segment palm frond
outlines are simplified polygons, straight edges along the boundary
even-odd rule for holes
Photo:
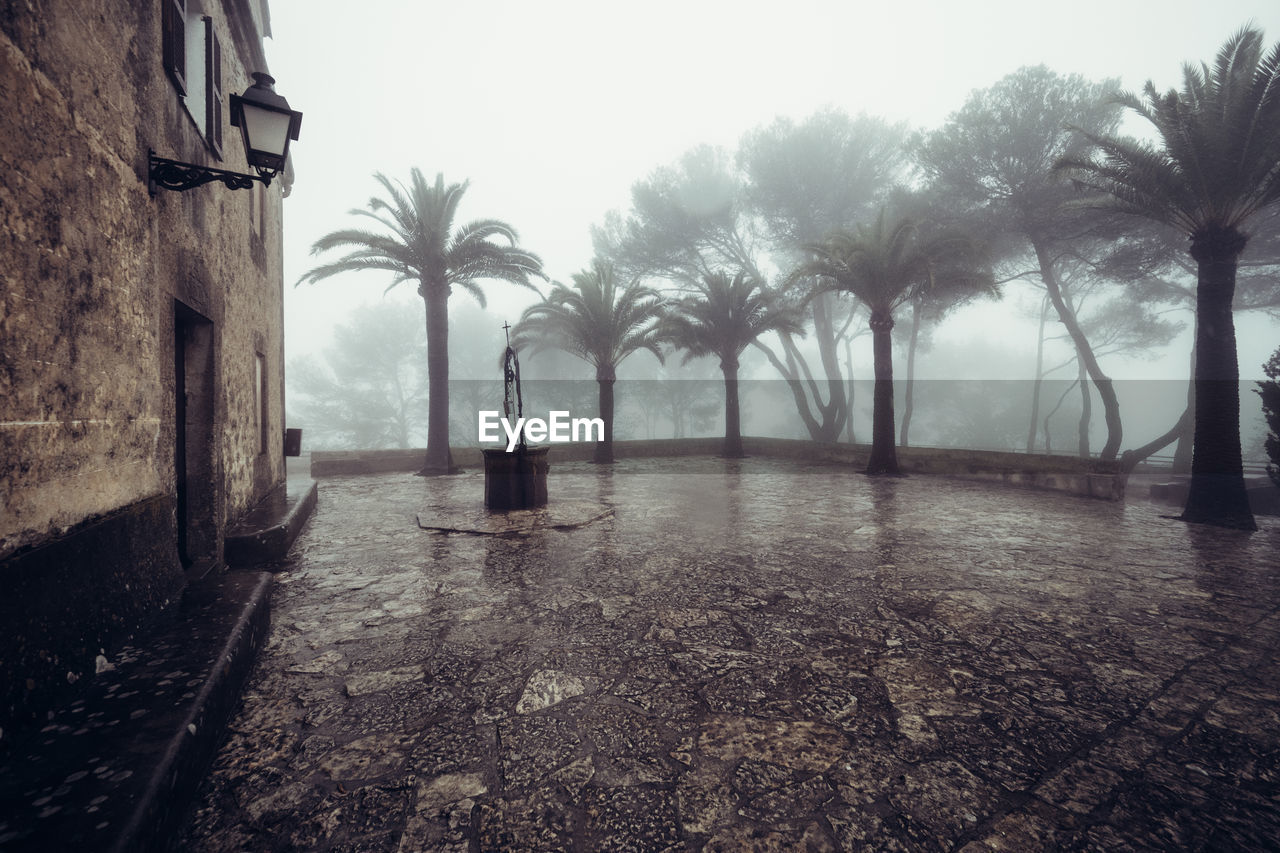
[[[379,229],[340,229],[319,237],[312,245],[313,256],[344,248],[352,250],[345,256],[307,271],[298,281],[313,283],[344,272],[373,269],[387,270],[396,274],[389,288],[407,280],[417,280],[420,294],[457,285],[484,306],[485,298],[477,282],[485,280],[506,281],[538,291],[531,279],[543,276],[541,258],[518,246],[518,234],[512,226],[497,219],[480,219],[452,231],[457,209],[469,182],[446,184],[441,173],[430,183],[419,169],[413,168],[408,185],[394,181],[380,172],[373,175],[383,193],[372,197],[365,208],[352,210],[350,214],[377,222]]]
[[[1086,153],[1061,160],[1056,168],[1069,174],[1077,185],[1114,198],[1113,207],[1176,226],[1190,236],[1215,230],[1238,230],[1257,212],[1280,200],[1280,42],[1264,55],[1262,32],[1247,25],[1224,42],[1212,65],[1185,63],[1181,90],[1162,93],[1148,80],[1140,98],[1128,92],[1116,100],[1153,125],[1159,137],[1159,148],[1113,137],[1076,132],[1089,143]]]
[[[618,287],[614,267],[597,259],[591,267],[574,275],[572,288],[556,282],[543,301],[526,310],[517,326],[518,338],[523,341],[538,341],[543,349],[550,345],[581,357],[598,369],[615,367],[622,360],[639,349],[648,349],[661,359],[660,341],[653,331],[661,311],[662,300],[660,294],[636,281],[622,288]]]

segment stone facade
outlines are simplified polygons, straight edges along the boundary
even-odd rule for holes
[[[219,564],[227,527],[284,479],[281,209],[288,178],[244,192],[213,184],[182,192],[148,189],[148,154],[245,173],[247,169],[238,131],[227,126],[227,97],[250,86],[252,71],[267,70],[261,40],[270,33],[266,0],[157,0],[104,4],[0,0],[0,591],[0,726],[33,714],[57,699],[58,688],[94,670],[95,659],[179,599],[186,567]]]

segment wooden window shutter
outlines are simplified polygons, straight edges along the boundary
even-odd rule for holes
[[[162,4],[162,43],[164,68],[181,95],[186,96],[186,44],[185,21],[185,0],[159,0]]]
[[[206,52],[206,138],[217,159],[222,159],[223,145],[223,93],[221,59],[221,46],[211,18],[205,16]]]

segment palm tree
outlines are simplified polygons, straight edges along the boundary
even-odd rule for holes
[[[596,259],[591,268],[572,275],[573,289],[556,282],[543,301],[526,309],[513,332],[513,347],[533,346],[532,355],[549,348],[558,348],[581,358],[594,366],[599,389],[599,414],[604,422],[604,440],[597,443],[593,462],[607,464],[613,462],[614,385],[617,365],[630,354],[642,349],[650,351],[662,362],[656,323],[662,314],[660,294],[636,280],[619,290],[613,265]]]
[[[745,348],[762,335],[772,331],[802,335],[804,330],[795,313],[782,307],[775,294],[765,288],[758,280],[740,272],[731,279],[725,272],[706,273],[694,286],[696,293],[681,298],[670,307],[661,327],[664,338],[686,353],[684,363],[695,357],[713,355],[718,357],[725,384],[725,435],[722,456],[734,458],[745,457],[742,443],[738,386],[739,357]]]
[[[821,289],[848,292],[867,306],[873,339],[873,368],[874,372],[872,449],[866,470],[867,475],[900,474],[895,448],[891,329],[896,309],[917,295],[931,290],[943,282],[953,288],[991,289],[991,274],[973,242],[955,233],[922,238],[918,222],[906,216],[887,223],[883,207],[872,227],[860,226],[855,230],[836,230],[822,242],[805,246],[810,258],[791,273],[792,278],[813,277],[827,280]]]
[[[349,229],[334,231],[316,240],[310,252],[313,256],[341,246],[351,250],[340,259],[313,267],[297,283],[314,283],[338,274],[363,270],[388,271],[394,276],[388,290],[405,281],[415,281],[425,306],[428,378],[428,436],[426,461],[420,475],[456,472],[449,447],[448,346],[448,298],[457,285],[484,306],[485,298],[476,281],[488,279],[506,281],[537,290],[530,277],[542,275],[540,258],[517,246],[518,236],[514,228],[501,220],[481,219],[452,230],[457,207],[470,182],[445,185],[442,173],[437,175],[434,185],[428,185],[419,169],[413,168],[409,188],[379,173],[375,174],[387,197],[371,197],[367,209],[353,209],[350,214],[375,219],[381,230]]]
[[[1232,308],[1238,260],[1249,238],[1243,227],[1254,215],[1280,200],[1280,42],[1263,56],[1263,33],[1246,27],[1231,37],[1219,51],[1214,66],[1185,64],[1182,90],[1159,93],[1149,80],[1140,97],[1126,91],[1115,100],[1152,123],[1160,137],[1160,146],[1077,130],[1091,145],[1084,156],[1062,159],[1056,166],[1072,175],[1079,186],[1100,191],[1104,198],[1096,203],[1173,226],[1190,237],[1189,253],[1197,264],[1196,316],[1195,413],[1192,476],[1182,520],[1234,528],[1257,529],[1244,485],[1239,423],[1239,374]]]

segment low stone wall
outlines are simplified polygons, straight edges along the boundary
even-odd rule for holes
[[[310,456],[310,472],[313,477],[379,473],[420,470],[425,461],[425,449],[400,450],[328,451],[311,451]]]
[[[942,448],[909,448],[896,448],[899,464],[904,473],[916,473],[1001,483],[1062,492],[1099,499],[1116,501],[1124,499],[1126,476],[1119,471],[1118,463],[1064,456]],[[748,453],[789,458],[818,463],[847,464],[857,467],[865,466],[870,452],[870,445],[826,444],[800,440],[764,438],[747,438],[745,444]]]
[[[1074,457],[1007,452],[933,448],[897,448],[899,463],[904,473],[916,473],[992,482],[1061,492],[1098,499],[1116,501],[1124,499],[1126,476],[1119,471],[1118,464]],[[311,455],[311,474],[315,477],[420,470],[425,458],[425,449],[364,451],[314,451]],[[808,463],[865,466],[870,452],[869,445],[828,444],[804,440],[744,437],[744,448],[748,455],[794,459]],[[723,446],[721,437],[617,441],[613,444],[616,459],[717,455]],[[550,462],[591,461],[594,443],[565,443],[553,447]],[[465,468],[481,468],[482,458],[478,447],[452,448],[455,463]]]

